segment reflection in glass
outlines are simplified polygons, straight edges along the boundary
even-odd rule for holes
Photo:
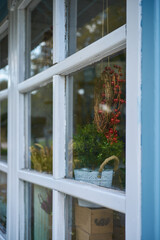
[[[26,184],[25,191],[25,239],[28,240],[52,240],[52,190],[47,189],[37,185],[31,184]]]
[[[7,159],[7,124],[8,120],[7,113],[7,99],[6,99],[0,102],[0,115],[1,113],[0,122],[0,161],[5,161],[6,163]]]
[[[76,180],[83,181],[105,187],[114,188],[124,190],[125,188],[125,97],[125,50],[107,58],[102,61],[70,75],[67,80],[68,95],[68,99],[73,99],[73,107],[71,104],[71,100],[68,104],[69,111],[68,116],[68,129],[67,133],[68,141],[68,177],[75,177]],[[116,173],[113,175],[113,167]]]
[[[106,208],[97,205],[96,208],[94,203],[87,202],[87,206],[85,206],[85,202],[80,199],[79,199],[68,197],[67,200],[68,207],[66,210],[66,214],[68,217],[66,232],[66,239],[69,240],[69,239],[74,240],[87,240],[91,239],[102,240],[125,240],[125,215],[119,212]]]
[[[71,54],[85,47],[104,36],[118,28],[126,23],[126,0],[97,0],[93,1],[83,0],[77,0],[77,6],[75,0],[69,0],[70,6],[70,12],[69,33],[69,37],[70,41],[69,52]]]
[[[31,49],[30,58],[31,64],[30,75],[32,76],[46,69],[52,65],[53,63],[52,57],[53,53],[53,34],[52,19],[53,21],[52,13],[53,9],[52,4],[53,6],[53,0],[41,0],[40,2],[31,13]]]
[[[32,91],[30,95],[31,106],[30,127],[31,127],[30,146],[31,168],[33,169],[41,172],[52,173],[52,119],[52,109],[53,105],[52,96],[52,83],[49,83],[49,84],[39,89]]]
[[[7,212],[7,177],[6,173],[4,173],[0,171],[0,230],[1,234],[5,237],[6,233],[6,228]]]
[[[9,72],[8,63],[8,34],[7,36],[3,38],[0,42],[0,90],[3,90],[7,88],[8,82],[8,73],[9,75],[8,70]]]

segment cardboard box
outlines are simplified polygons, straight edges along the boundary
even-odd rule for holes
[[[77,205],[76,204],[75,211],[75,223],[76,227],[78,227],[82,230],[91,235],[92,234],[96,234],[101,233],[99,234],[112,233],[113,231],[113,211],[105,208],[91,209],[92,208],[81,207]]]
[[[90,234],[77,227],[76,230],[76,240],[112,240],[112,233],[100,234],[101,233],[97,234],[99,233],[95,234]]]
[[[124,240],[125,238],[125,227],[115,227],[114,230],[113,235],[113,239]]]

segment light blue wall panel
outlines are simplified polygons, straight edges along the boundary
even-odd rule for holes
[[[159,194],[160,190],[160,180],[159,176],[160,170],[160,126],[159,128],[160,122],[160,62],[159,60],[160,54],[159,48],[160,44],[159,30],[160,26],[159,15],[159,0],[143,0],[142,3],[142,240],[160,240],[160,228],[159,224],[160,208]]]

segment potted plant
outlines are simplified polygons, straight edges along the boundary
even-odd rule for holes
[[[105,67],[105,70],[101,74],[101,76],[96,82],[94,101],[95,101],[94,108],[94,121],[90,123],[83,126],[79,126],[76,133],[73,138],[74,170],[74,175],[76,180],[83,181],[105,187],[111,187],[112,183],[113,171],[117,171],[119,163],[119,158],[122,162],[124,151],[124,142],[120,137],[118,133],[118,126],[120,122],[121,108],[125,102],[123,90],[124,79],[121,79],[123,75],[120,66],[115,65],[113,70],[109,67]],[[106,167],[107,163],[110,167]],[[114,159],[114,168],[113,165],[113,161]]]
[[[94,123],[90,123],[92,124],[88,124],[83,127],[79,126],[76,134],[74,135],[73,139],[73,143],[74,165],[74,171],[76,174],[76,169],[82,169],[84,172],[87,168],[90,171],[94,170],[98,171],[101,165],[102,165],[103,168],[105,166],[101,164],[105,161],[104,160],[112,156],[116,156],[114,157],[109,161],[116,159],[116,166],[115,166],[117,169],[119,162],[118,158],[122,159],[123,155],[124,144],[122,140],[117,139],[117,141],[112,144],[111,144],[107,140],[103,133],[99,133]],[[113,170],[113,162],[108,162],[110,167],[105,169],[109,170],[112,168]],[[101,180],[103,177],[103,171],[101,175]],[[101,168],[100,171],[101,173]]]
[[[119,139],[111,145],[107,140],[103,133],[99,133],[94,123],[85,125],[84,127],[79,127],[77,133],[74,135],[73,140],[74,167],[74,174],[75,180],[83,181],[104,187],[111,187],[112,183],[113,173],[113,168],[115,172],[118,168],[119,163],[119,159],[123,160],[124,145],[123,141]],[[108,166],[105,165],[108,163]],[[81,201],[80,204],[82,206]],[[86,202],[85,205],[86,207]]]

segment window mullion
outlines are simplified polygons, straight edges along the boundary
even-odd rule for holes
[[[65,78],[57,75],[53,77],[53,175],[55,179],[63,178],[65,175]],[[65,1],[53,0],[53,63],[61,62],[65,57]],[[53,219],[52,223],[53,229],[52,234],[53,240],[65,239],[65,224],[64,215],[65,195],[53,189]]]
[[[63,0],[61,1],[57,0],[53,0],[53,62],[54,64],[64,59],[66,54],[65,43],[66,45],[65,36],[65,1]]]
[[[9,145],[8,152],[8,181],[7,200],[8,198],[7,205],[7,239],[9,240],[13,239],[18,239],[19,223],[19,183],[17,174],[18,162],[18,139],[19,129],[17,128],[19,123],[18,118],[19,120],[18,101],[18,64],[17,57],[18,53],[17,48],[18,44],[17,43],[17,11],[13,11],[15,12],[10,12],[9,38],[9,57],[10,75],[8,87],[8,147]],[[13,205],[14,202],[14,207]]]
[[[129,0],[127,2],[127,66],[126,77],[127,81],[126,92],[126,149],[126,208],[126,239],[135,239],[139,240],[141,237],[141,187],[141,125],[140,117],[141,113],[140,105],[141,107],[141,71],[140,73],[141,60],[141,7],[138,0],[135,1]]]

